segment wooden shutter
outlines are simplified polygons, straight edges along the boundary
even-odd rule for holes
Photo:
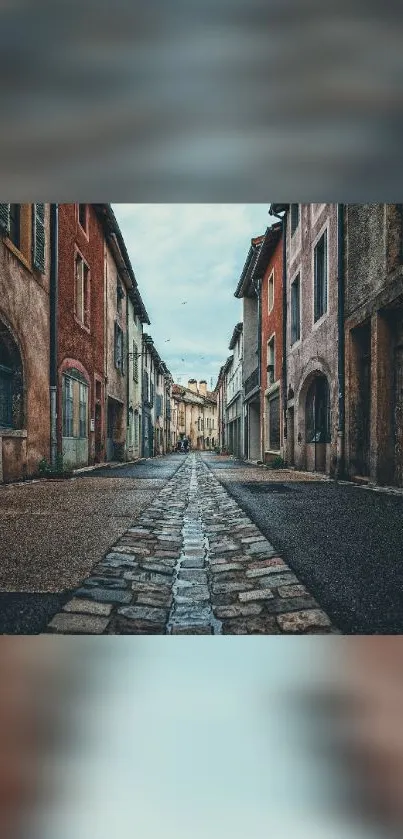
[[[8,233],[10,228],[10,204],[0,204],[0,230],[3,232]]]
[[[43,274],[45,271],[45,204],[41,203],[37,203],[33,205],[33,263],[34,267]]]

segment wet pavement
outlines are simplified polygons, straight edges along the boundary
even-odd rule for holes
[[[179,454],[112,468],[99,469],[76,475],[72,480],[50,481],[45,480],[0,486],[0,633],[15,634],[28,634],[41,632],[53,615],[61,609],[70,594],[90,572],[92,568],[150,503],[182,463]]]
[[[281,471],[273,472],[226,458],[204,455],[204,461],[227,490],[268,539],[276,546],[290,567],[344,634],[399,634],[403,632],[403,495],[365,488],[352,484],[343,484],[300,472]]]
[[[329,633],[338,631],[312,596],[284,561],[276,548],[270,543],[216,479],[198,454],[191,454],[182,460],[182,465],[150,505],[134,522],[93,569],[71,598],[49,623],[47,632],[66,634],[255,634]]]

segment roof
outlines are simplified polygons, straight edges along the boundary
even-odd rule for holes
[[[165,362],[161,358],[154,344],[152,337],[146,333],[143,333],[143,343],[148,347],[151,356],[159,372],[163,375],[167,377],[172,377],[170,372]]]
[[[215,392],[218,390],[220,383],[224,378],[233,360],[233,355],[230,355],[227,359],[225,363],[221,366],[218,376],[217,382],[215,388]]]
[[[179,385],[175,383],[172,387],[172,396],[186,399],[190,398],[194,398],[198,404],[202,404],[204,401],[208,401],[212,402],[216,405],[217,399],[216,394],[213,392],[207,391],[205,395],[199,392],[195,392],[195,391],[187,387]]]
[[[125,283],[128,289],[129,296],[133,303],[137,315],[139,316],[142,323],[150,324],[149,317],[141,297],[137,282],[120,228],[114,213],[110,204],[93,204],[94,208],[103,225],[107,242],[113,251],[119,269],[125,278]]]
[[[239,336],[243,331],[243,323],[241,322],[235,326],[231,339],[229,346],[230,350],[234,349],[235,346]]]
[[[274,214],[275,215],[279,213],[286,212],[289,208],[289,204],[272,203],[270,206],[270,213]]]
[[[253,273],[253,269],[262,243],[264,239],[264,235],[262,235],[251,239],[251,244],[248,253],[234,296],[238,298],[251,295],[254,296],[256,292],[252,285]]]
[[[276,247],[282,236],[282,222],[278,222],[267,228],[267,229],[255,263],[253,274],[256,279],[261,279],[263,276]]]

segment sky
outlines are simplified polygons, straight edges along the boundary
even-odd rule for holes
[[[260,204],[114,204],[113,208],[121,229],[151,325],[143,328],[153,337],[156,348],[177,382],[185,386],[189,378],[206,379],[209,389],[215,386],[220,367],[230,353],[228,347],[234,326],[242,319],[242,301],[235,299],[234,294],[250,245],[251,238],[264,233],[267,227],[276,220],[268,215],[270,203]]]

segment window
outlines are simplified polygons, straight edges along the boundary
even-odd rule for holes
[[[133,380],[138,383],[138,347],[135,341],[133,341]]]
[[[117,280],[116,295],[116,300],[117,310],[118,314],[122,314],[122,301],[124,297],[124,290],[122,285],[119,280]]]
[[[77,255],[75,265],[75,282],[76,286],[75,303],[75,312],[78,319],[82,324],[89,328],[90,302],[89,273],[88,267],[80,255]]]
[[[35,203],[33,206],[32,225],[33,229],[33,247],[32,251],[33,255],[33,264],[36,269],[42,273],[45,273],[45,203]]]
[[[13,427],[12,402],[13,393],[12,378],[12,370],[0,365],[0,427]]]
[[[117,322],[115,322],[114,347],[114,358],[115,366],[123,375],[124,367],[123,344],[123,331]]]
[[[299,222],[299,204],[291,204],[291,234],[292,236],[295,232],[298,226]]]
[[[274,271],[273,271],[270,276],[268,284],[268,306],[269,312],[271,312],[273,308],[274,302]]]
[[[314,249],[314,320],[315,322],[324,315],[327,310],[327,233],[325,232]]]
[[[298,275],[294,280],[291,286],[291,345],[300,339],[300,275]]]
[[[73,381],[70,377],[64,376],[63,381],[63,437],[73,437]]]
[[[20,204],[10,204],[9,217],[9,232],[8,234],[9,238],[19,250],[21,242],[20,231]]]
[[[306,439],[307,443],[323,443],[330,442],[330,409],[329,386],[327,380],[324,376],[317,376],[310,385],[307,395],[306,404]]]
[[[88,385],[79,378],[80,374],[77,370],[74,375],[63,375],[62,401],[63,412],[62,423],[62,432],[64,437],[83,438],[88,437]]]
[[[275,337],[273,336],[268,343],[267,348],[267,386],[270,387],[274,383],[275,379]]]
[[[279,395],[277,395],[269,400],[269,443],[270,449],[276,450],[280,450],[280,400]]]
[[[135,448],[138,448],[139,442],[139,418],[135,414],[133,422],[134,426],[134,444]]]
[[[79,223],[83,230],[87,233],[87,205],[85,204],[79,204],[78,207],[78,215]]]
[[[87,395],[88,389],[83,383],[79,383],[79,435],[81,438],[87,436]]]

